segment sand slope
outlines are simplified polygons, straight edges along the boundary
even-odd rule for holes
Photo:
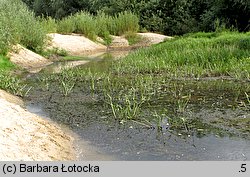
[[[146,46],[144,45],[149,46],[155,44],[157,44],[169,39],[172,39],[173,37],[163,35],[155,33],[151,33],[147,32],[149,33],[136,33],[139,35],[142,37],[143,37],[144,40],[138,45]]]
[[[56,48],[65,50],[71,55],[84,55],[89,54],[100,51],[104,51],[108,48],[106,46],[99,43],[96,43],[83,36],[75,34],[68,35],[64,35],[55,33],[48,34],[48,35],[51,39],[51,44],[50,42],[49,48]]]
[[[60,160],[73,160],[75,156],[74,151],[72,144],[73,138],[65,134],[62,130],[55,125],[31,113],[26,111],[23,107],[17,104],[21,102],[18,98],[11,95],[3,91],[0,91],[0,141],[0,160],[37,160],[49,161]]]
[[[17,65],[22,67],[23,68],[27,69],[28,72],[34,73],[38,72],[44,67],[52,63],[53,62],[51,62],[45,58],[25,48],[20,45],[15,45],[17,46],[13,46],[13,50],[8,55],[11,61]]]

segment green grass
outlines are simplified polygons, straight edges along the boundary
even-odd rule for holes
[[[10,61],[7,57],[0,55],[0,72],[7,72],[16,67],[15,66],[13,63],[10,62]]]
[[[168,77],[190,77],[223,76],[230,76],[234,78],[250,78],[250,64],[249,60],[250,54],[250,50],[249,35],[234,32],[232,33],[218,34],[218,37],[207,37],[207,35],[203,35],[200,37],[195,36],[182,37],[154,46],[150,48],[142,49],[134,53],[114,64],[114,73],[125,74],[164,74]]]
[[[31,88],[32,87],[28,87],[26,84],[25,85],[21,79],[9,73],[3,72],[0,71],[0,89],[6,90],[7,91],[17,96],[19,96],[23,97],[27,95]]]

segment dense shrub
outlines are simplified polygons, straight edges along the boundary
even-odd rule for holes
[[[87,37],[93,40],[95,40],[97,36],[103,37],[106,41],[110,41],[111,39],[109,35],[122,35],[128,33],[136,33],[139,29],[139,20],[137,16],[131,12],[125,12],[127,11],[119,13],[115,16],[110,16],[100,12],[96,15],[93,15],[87,12],[81,12],[74,14],[76,15],[66,17],[61,20],[60,19],[57,23],[57,31],[64,34],[71,33],[78,33],[83,34]]]
[[[19,43],[30,49],[37,51],[41,50],[45,42],[46,36],[45,32],[43,28],[37,19],[36,19],[34,14],[19,0],[1,0],[0,3],[0,53],[4,54],[8,52],[9,49],[12,44]]]

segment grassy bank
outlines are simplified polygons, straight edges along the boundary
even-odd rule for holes
[[[0,55],[0,72],[7,72],[15,68],[15,65],[12,63],[10,61],[6,56]]]
[[[114,73],[121,74],[154,74],[158,75],[162,74],[169,78],[191,77],[192,78],[222,76],[229,76],[233,78],[244,79],[250,79],[250,35],[230,32],[226,32],[224,33],[201,33],[191,34],[185,37],[181,37],[150,48],[140,50],[130,55],[117,63],[114,63]]]

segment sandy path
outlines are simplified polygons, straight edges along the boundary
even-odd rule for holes
[[[72,145],[73,138],[65,134],[60,128],[53,124],[27,111],[21,106],[16,103],[21,103],[21,100],[3,91],[0,91],[0,146],[0,160],[41,160],[45,161],[64,160],[73,160],[75,156],[74,149]]]

